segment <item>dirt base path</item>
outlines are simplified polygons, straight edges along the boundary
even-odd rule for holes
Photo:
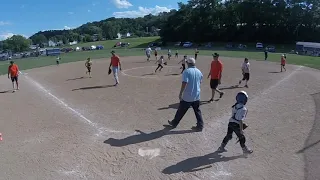
[[[92,78],[87,78],[83,62],[79,62],[30,70],[20,77],[21,90],[15,93],[5,92],[11,88],[11,82],[4,76],[0,76],[0,94],[2,102],[1,109],[0,130],[4,140],[0,142],[0,179],[108,179],[112,180],[137,179],[159,180],[164,179],[178,180],[182,179],[199,180],[218,179],[222,180],[235,179],[239,180],[286,179],[296,180],[307,179],[313,180],[319,177],[320,168],[319,151],[319,115],[317,115],[315,103],[319,105],[319,97],[313,94],[320,92],[320,72],[309,68],[293,66],[287,66],[287,72],[279,73],[280,65],[271,62],[251,61],[252,70],[249,88],[234,88],[241,77],[240,67],[242,59],[221,58],[225,67],[221,87],[226,94],[221,100],[209,104],[205,102],[210,99],[209,80],[204,79],[201,96],[203,102],[201,107],[205,123],[205,130],[199,134],[190,129],[196,122],[191,108],[176,129],[170,130],[164,127],[168,120],[172,120],[178,106],[178,95],[181,82],[180,67],[177,60],[171,60],[161,73],[153,74],[155,67],[154,61],[146,62],[145,57],[122,57],[123,71],[119,76],[121,85],[114,87],[113,75],[108,75],[109,60],[94,60]],[[228,120],[236,93],[241,90],[246,90],[250,97],[248,104],[249,112],[247,122],[250,126],[246,131],[248,146],[252,147],[254,153],[247,157],[242,156],[241,149],[234,138],[227,146],[228,152],[219,155],[214,152],[219,146],[226,132]],[[200,57],[196,66],[207,76],[211,57]]]

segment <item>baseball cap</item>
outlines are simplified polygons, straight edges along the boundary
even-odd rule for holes
[[[15,61],[10,61],[10,64],[13,64],[14,62]]]
[[[194,58],[188,58],[187,61],[188,64],[195,64],[196,62]]]
[[[111,54],[114,54],[116,52],[113,50],[112,49]]]
[[[218,53],[214,53],[213,55],[212,53],[213,57],[219,57],[219,54]]]

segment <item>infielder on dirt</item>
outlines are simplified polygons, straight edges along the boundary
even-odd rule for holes
[[[112,65],[112,71],[116,82],[115,86],[117,86],[119,84],[119,80],[118,75],[119,68],[120,66],[120,71],[122,70],[121,65],[120,59],[115,53],[115,51],[111,51],[111,53],[112,55],[110,64],[109,69],[109,71]]]
[[[8,68],[8,76],[9,80],[11,78],[13,90],[14,93],[17,90],[19,90],[18,75],[19,77],[19,69],[18,65],[15,64],[14,61],[10,61],[10,66]],[[15,90],[14,83],[15,81],[16,83],[16,88]]]

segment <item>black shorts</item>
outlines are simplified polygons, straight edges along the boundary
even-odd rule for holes
[[[217,88],[219,84],[219,80],[217,79],[211,79],[210,81],[210,85],[211,89],[216,89]]]
[[[16,77],[11,77],[11,81],[14,82],[14,81],[18,82],[18,76],[14,76]]]
[[[87,67],[88,72],[91,72],[91,67]]]
[[[176,53],[175,56],[178,56],[178,53]]]
[[[150,54],[146,54],[147,57],[150,58]]]
[[[242,78],[243,82],[245,80],[249,81],[250,77],[250,74],[248,73],[244,73],[243,76],[243,80]]]

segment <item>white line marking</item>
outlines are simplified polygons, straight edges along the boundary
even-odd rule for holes
[[[40,84],[31,78],[27,76],[23,76],[40,90],[51,97],[52,98],[60,105],[71,112],[75,115],[81,118],[85,122],[91,126],[97,129],[98,131],[99,132],[95,135],[98,136],[99,136],[105,132],[114,133],[128,133],[123,131],[119,131],[108,129],[103,127],[99,127],[96,123],[94,123],[83,115],[71,107],[66,103],[60,99],[56,96],[51,93],[45,88]]]
[[[143,66],[141,67],[137,67],[124,70],[121,71],[122,74],[126,76],[137,78],[148,79],[155,79],[162,80],[158,77],[138,76],[130,75],[126,73],[125,72],[137,69],[148,68],[148,67],[157,68],[157,66]],[[166,66],[165,64],[164,68],[167,67],[175,68],[179,68],[181,66]],[[152,72],[154,72],[153,70]]]

